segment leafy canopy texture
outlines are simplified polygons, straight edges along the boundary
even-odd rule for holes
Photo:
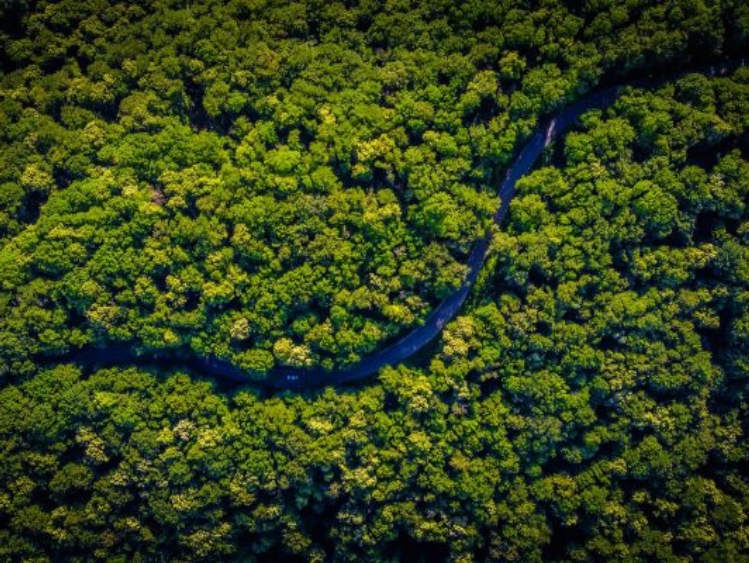
[[[715,57],[746,44],[747,10],[744,2],[589,2],[572,8],[555,1],[532,7],[520,2],[334,2],[310,0],[306,3],[64,0],[59,2],[12,2],[2,13],[3,60],[0,81],[0,265],[0,351],[4,375],[33,373],[33,356],[62,354],[86,345],[129,344],[151,351],[168,349],[221,357],[261,378],[272,366],[318,366],[329,369],[351,364],[421,322],[431,308],[464,281],[466,253],[491,224],[499,176],[539,117],[595,86],[604,72],[620,75],[687,61],[692,56]]]
[[[18,2],[1,14],[0,143],[0,560],[174,560],[743,561],[749,552],[749,413],[749,70],[714,80],[694,73],[653,91],[628,90],[611,109],[586,113],[578,128],[548,148],[536,170],[524,178],[467,306],[417,362],[383,370],[377,383],[355,389],[272,395],[256,389],[228,390],[187,373],[153,367],[83,368],[58,356],[88,345],[126,343],[156,351],[170,349],[222,356],[260,377],[275,365],[342,366],[419,322],[438,299],[462,281],[465,252],[491,222],[496,180],[539,118],[602,81],[747,49],[749,10],[745,2],[542,2],[387,3],[161,2],[78,2]]]

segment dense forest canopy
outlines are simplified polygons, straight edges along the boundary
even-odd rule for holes
[[[573,8],[558,2],[364,2],[360,4],[328,2],[117,2],[74,0],[20,4],[6,9],[1,107],[0,228],[3,297],[0,301],[0,348],[9,374],[33,373],[35,356],[64,353],[87,344],[130,343],[150,350],[183,349],[228,359],[259,378],[275,365],[332,367],[351,363],[422,321],[435,303],[462,283],[467,250],[492,222],[498,176],[541,116],[593,87],[607,72],[611,77],[719,56],[746,45],[749,11],[744,2],[587,2]]]
[[[749,52],[749,5],[742,1],[430,2],[120,2],[22,1],[0,9],[0,433],[0,560],[176,559],[181,560],[592,560],[749,561],[749,68],[719,79],[693,73],[650,89],[629,88],[609,109],[587,112],[576,129],[548,147],[536,169],[522,180],[465,309],[417,360],[385,369],[371,385],[297,393],[228,387],[185,370],[145,367],[89,368],[64,358],[82,347],[122,343],[146,350],[221,356],[261,379],[274,365],[335,367],[350,364],[421,322],[432,307],[462,282],[469,247],[492,223],[498,181],[540,119],[597,86]]]

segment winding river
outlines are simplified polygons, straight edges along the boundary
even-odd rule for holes
[[[326,371],[321,368],[293,368],[275,367],[263,381],[249,378],[247,372],[220,358],[193,356],[185,359],[169,352],[138,353],[127,345],[113,345],[102,348],[88,348],[74,354],[71,359],[79,363],[91,366],[154,363],[180,364],[211,377],[220,377],[244,383],[257,383],[280,389],[300,389],[343,384],[369,377],[389,365],[395,365],[409,359],[439,334],[447,322],[455,317],[469,294],[484,264],[493,234],[491,230],[475,243],[467,261],[468,273],[462,286],[442,301],[428,316],[422,325],[417,327],[396,342],[348,367],[334,371]],[[494,222],[499,225],[505,217],[516,191],[516,182],[528,173],[546,147],[577,121],[584,112],[593,109],[603,109],[612,105],[626,86],[651,87],[691,72],[697,72],[712,77],[723,76],[746,64],[748,59],[741,58],[654,77],[644,78],[595,91],[564,107],[537,126],[506,173],[499,189],[500,204],[494,216]]]

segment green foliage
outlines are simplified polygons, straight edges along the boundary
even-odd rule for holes
[[[93,343],[126,342],[150,349],[181,348],[217,355],[263,372],[277,364],[341,365],[353,362],[421,321],[436,302],[461,284],[468,250],[492,221],[496,168],[506,165],[538,117],[596,83],[602,73],[741,47],[742,7],[729,3],[719,9],[702,3],[644,2],[633,8],[593,2],[574,10],[557,1],[531,8],[519,3],[452,2],[364,4],[207,2],[130,4],[90,1],[20,4],[0,37],[9,56],[0,79],[0,242],[6,300],[0,302],[5,365],[2,374],[29,372],[29,357]],[[636,211],[663,237],[673,228],[673,202],[650,196]],[[710,110],[710,88],[696,78],[684,83],[682,96]],[[600,156],[613,159],[629,138],[612,132],[611,137],[594,139]],[[233,327],[240,317],[248,322],[239,339]],[[726,136],[722,123],[714,122],[711,136]],[[639,127],[656,132],[660,117]],[[43,338],[36,326],[44,318],[49,327]]]
[[[464,279],[466,252],[489,225],[497,204],[493,186],[541,114],[567,103],[609,74],[645,71],[747,47],[749,15],[744,2],[542,2],[323,3],[309,2],[21,2],[0,10],[0,146],[0,560],[160,559],[195,560],[625,560],[742,561],[749,552],[747,381],[749,370],[749,72],[718,80],[692,74],[655,92],[630,91],[610,110],[588,112],[579,128],[546,153],[544,166],[522,179],[475,296],[416,365],[384,368],[376,385],[301,394],[226,389],[176,371],[140,368],[90,369],[52,359],[85,346],[121,342],[147,349],[220,355],[259,379],[276,365],[332,367],[352,362],[417,323]]]

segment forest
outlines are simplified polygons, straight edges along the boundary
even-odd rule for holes
[[[749,561],[749,66],[717,78],[689,70],[749,55],[749,4],[740,0],[585,0],[354,1],[16,0],[0,8],[0,560],[369,561]],[[409,360],[356,385],[276,392],[260,384],[277,367],[335,370],[351,365],[421,325],[437,304],[463,284],[471,247],[491,228],[489,256],[463,308],[432,343]],[[587,111],[574,128],[549,145],[531,173],[520,179],[505,222],[494,226],[498,184],[537,125],[554,112],[603,86],[631,83],[610,108]],[[115,347],[182,359],[179,364],[95,365],[75,361],[76,351]],[[189,369],[197,357],[216,357],[245,371],[245,384]],[[639,88],[634,80],[681,72],[656,86]]]

